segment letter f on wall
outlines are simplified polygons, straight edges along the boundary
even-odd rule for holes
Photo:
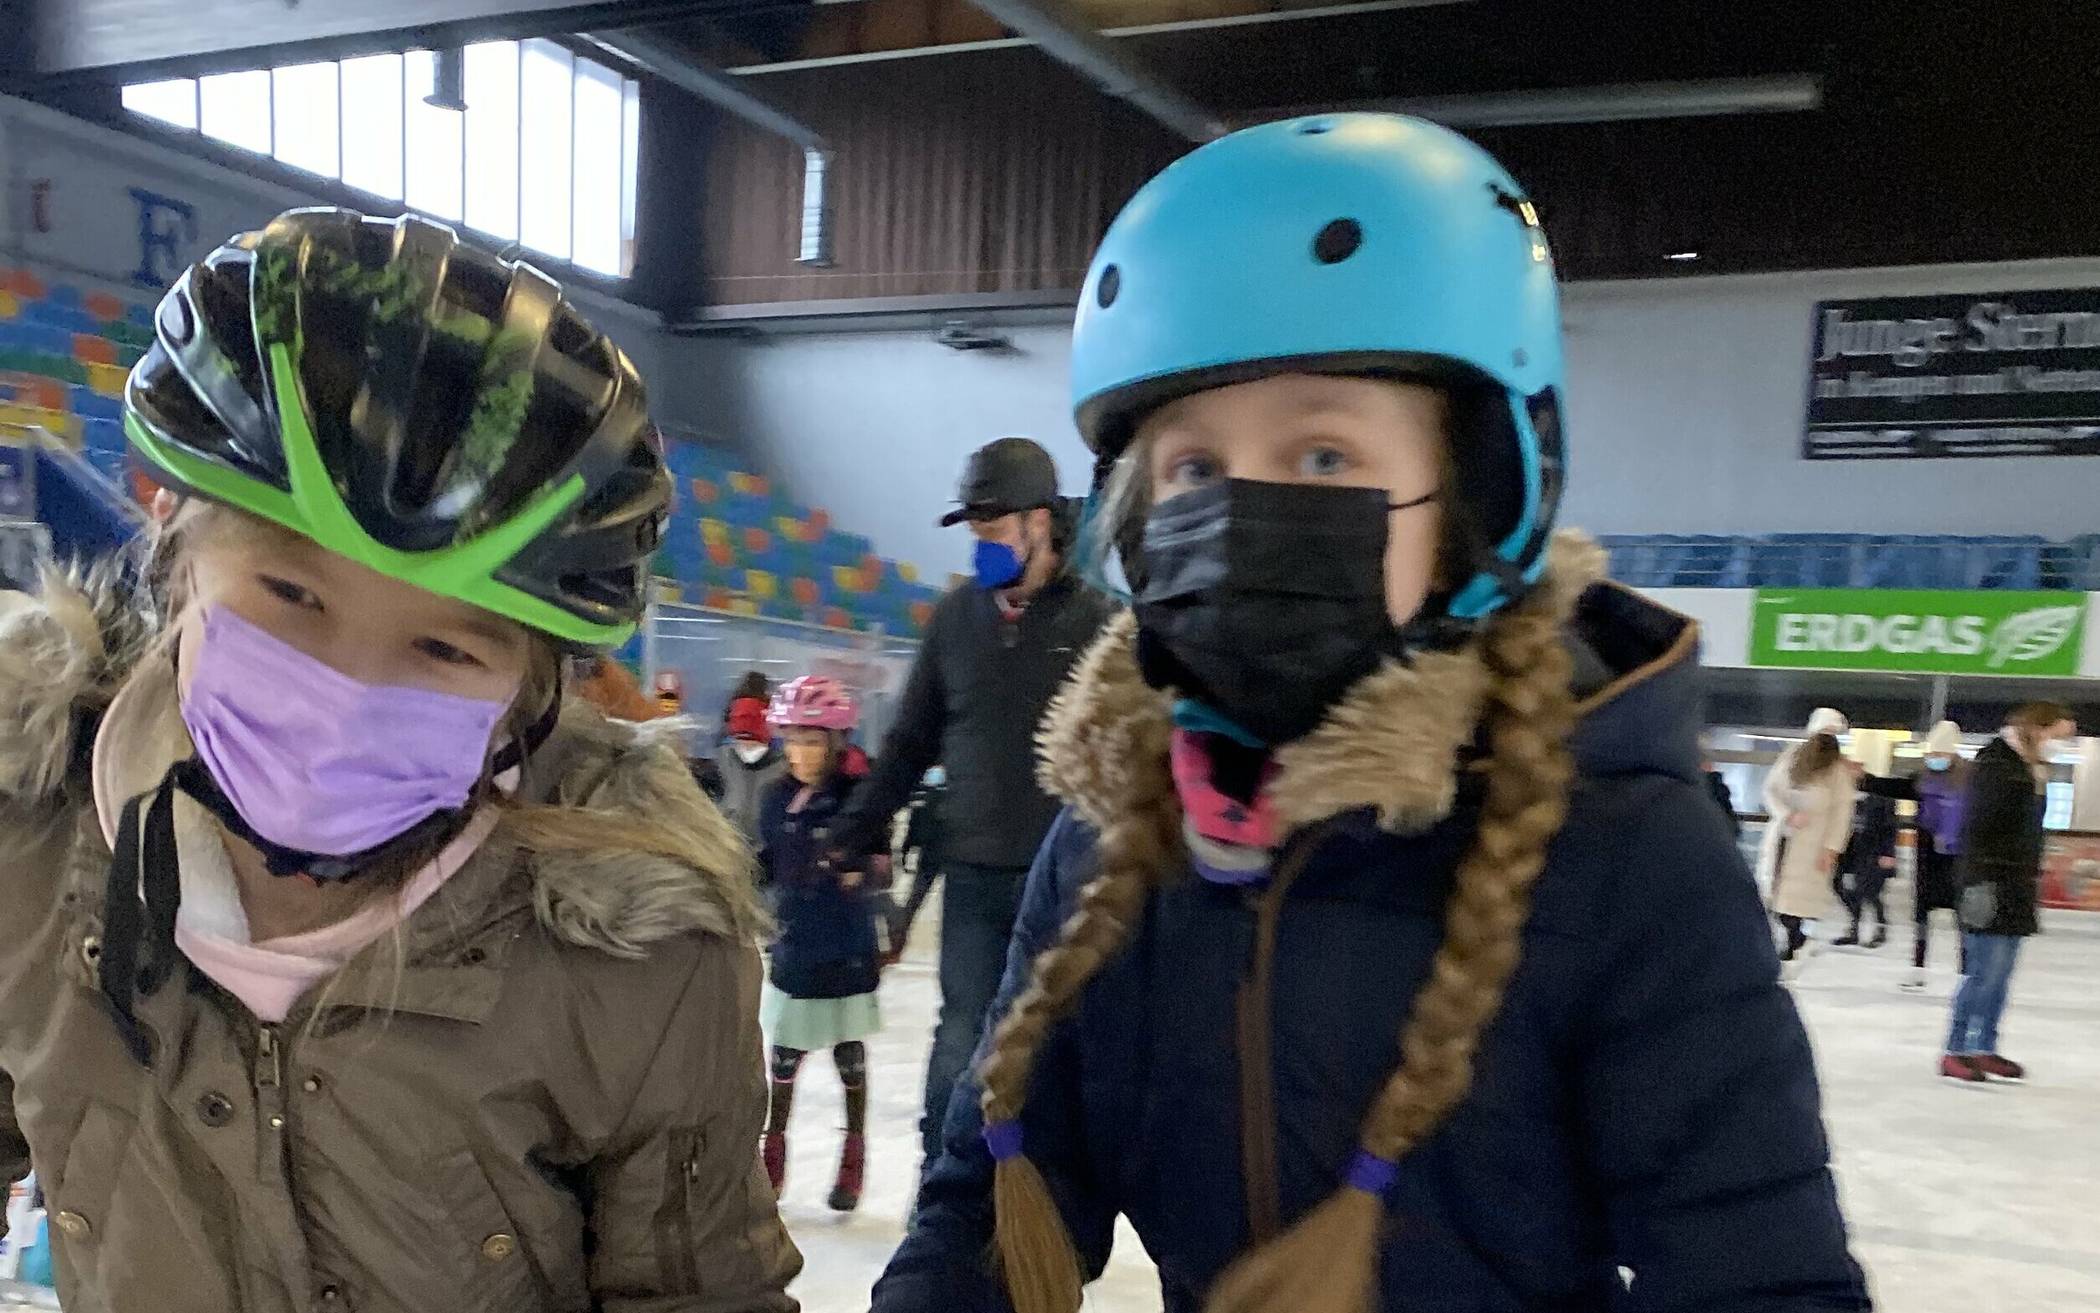
[[[181,271],[185,263],[181,248],[197,243],[198,231],[194,209],[189,203],[135,187],[127,190],[138,207],[140,262],[132,277],[139,286],[157,289],[166,287]]]

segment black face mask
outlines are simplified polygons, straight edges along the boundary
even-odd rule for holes
[[[1388,613],[1384,569],[1390,505],[1385,490],[1231,480],[1160,502],[1150,513],[1143,536],[1141,585],[1134,605],[1140,627],[1139,660],[1147,682],[1194,696],[1268,744],[1287,743],[1311,731],[1349,688],[1402,646]]]

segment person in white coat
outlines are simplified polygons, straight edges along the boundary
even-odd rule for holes
[[[1770,908],[1787,934],[1781,960],[1792,961],[1808,940],[1802,922],[1824,916],[1833,897],[1832,877],[1838,858],[1850,840],[1856,796],[1854,777],[1837,739],[1849,730],[1847,718],[1832,708],[1818,708],[1809,719],[1806,740],[1785,750],[1767,777],[1763,796],[1770,819],[1763,838],[1758,871],[1760,886],[1768,891]]]

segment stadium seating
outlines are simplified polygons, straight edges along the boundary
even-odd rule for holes
[[[912,565],[879,557],[866,537],[836,530],[825,512],[799,505],[773,489],[764,477],[739,469],[729,454],[697,443],[673,442],[667,456],[679,489],[662,558],[662,573],[688,586],[686,602],[741,614],[904,636],[919,635],[941,591],[919,581]]]
[[[95,467],[121,483],[128,479],[121,416],[121,400],[125,376],[152,340],[151,305],[130,303],[106,293],[87,293],[63,284],[49,284],[27,269],[0,269],[0,426],[38,426],[78,447]]]

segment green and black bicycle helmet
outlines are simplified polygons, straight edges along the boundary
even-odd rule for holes
[[[262,516],[392,577],[513,619],[574,649],[610,648],[629,637],[644,608],[647,567],[661,540],[672,489],[634,365],[537,270],[473,247],[445,226],[412,216],[384,221],[339,208],[296,209],[214,251],[175,283],[155,313],[156,342],[128,378],[126,430],[152,475],[166,486]]]

